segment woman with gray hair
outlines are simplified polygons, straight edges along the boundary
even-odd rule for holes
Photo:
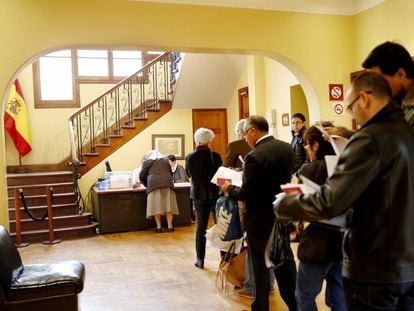
[[[214,133],[210,129],[204,128],[198,128],[194,135],[196,146],[195,150],[186,156],[186,170],[187,174],[191,179],[190,197],[193,201],[196,212],[196,247],[197,259],[195,263],[196,268],[204,269],[204,264],[206,241],[205,236],[211,211],[215,217],[215,206],[219,193],[219,187],[210,182],[211,179],[218,169],[222,164],[222,160],[219,154],[211,150],[211,143],[214,138]]]
[[[143,157],[142,169],[139,174],[139,177],[144,186],[146,186],[147,198],[147,208],[146,213],[148,218],[154,217],[157,224],[156,233],[162,233],[161,220],[161,216],[166,215],[168,228],[168,232],[173,232],[173,214],[179,215],[175,192],[173,189],[174,187],[172,173],[168,159],[164,157],[161,153],[156,150],[152,150]]]
[[[237,140],[230,142],[227,146],[226,155],[223,166],[233,168],[238,170],[242,169],[243,162],[242,161],[247,153],[251,152],[251,147],[247,143],[244,138],[244,126],[247,119],[242,119],[237,122],[235,129],[235,133]]]

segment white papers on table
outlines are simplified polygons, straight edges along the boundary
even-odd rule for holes
[[[227,181],[236,186],[241,187],[242,183],[242,173],[241,171],[237,171],[226,167],[221,166],[217,171],[211,180],[211,182],[217,185],[222,185]]]

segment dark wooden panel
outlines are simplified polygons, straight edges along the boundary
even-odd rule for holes
[[[128,231],[143,230],[154,227],[154,221],[146,219],[146,201],[147,195],[145,190],[104,191],[98,191],[93,188],[92,195],[95,221],[99,223],[98,227],[99,233],[104,233]],[[189,194],[189,187],[183,188],[175,188],[178,206],[180,215],[174,215],[173,222],[174,226],[187,225],[191,225],[191,219],[190,212],[191,210]]]

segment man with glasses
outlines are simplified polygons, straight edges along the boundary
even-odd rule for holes
[[[295,220],[314,221],[331,218],[343,214],[352,209],[343,245],[344,255],[343,266],[344,288],[348,310],[414,310],[414,227],[412,223],[414,219],[414,165],[412,158],[414,151],[414,137],[398,103],[392,100],[391,87],[381,75],[367,71],[356,78],[346,95],[349,109],[361,129],[353,135],[341,156],[333,174],[317,193],[309,195],[291,195],[278,199],[275,205],[275,211],[280,220]]]
[[[245,139],[252,149],[245,157],[245,161],[243,169],[242,186],[238,187],[225,183],[221,189],[235,199],[246,202],[244,221],[244,226],[247,233],[248,251],[252,264],[253,276],[255,291],[251,307],[253,311],[264,311],[269,310],[269,270],[266,266],[264,257],[266,244],[275,220],[272,205],[276,194],[281,192],[280,185],[290,181],[293,159],[293,154],[289,144],[276,139],[268,134],[269,126],[265,118],[258,116],[250,116],[246,121],[244,128]],[[278,283],[281,296],[288,306],[290,311],[295,311],[297,308],[294,294],[296,278],[296,263],[292,260],[286,262],[274,272]]]
[[[292,137],[291,146],[294,152],[294,156],[293,173],[296,173],[302,165],[303,163],[308,162],[308,157],[306,152],[304,148],[304,144],[303,135],[306,129],[305,122],[306,121],[305,116],[301,113],[296,113],[292,115],[291,121],[292,131]]]

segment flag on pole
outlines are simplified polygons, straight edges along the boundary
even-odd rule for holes
[[[21,156],[25,156],[27,154],[31,151],[31,138],[29,126],[27,110],[26,105],[20,85],[18,80],[16,79],[12,86],[7,104],[7,108],[5,112],[4,119],[4,124],[5,128],[10,135],[14,143],[16,148]]]

